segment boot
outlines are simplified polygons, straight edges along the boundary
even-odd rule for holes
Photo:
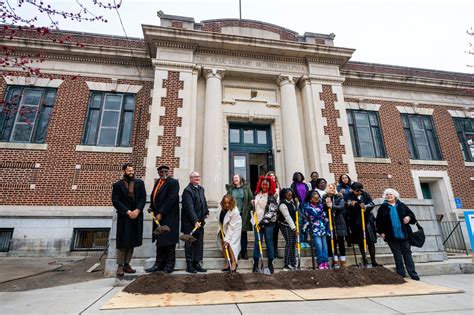
[[[116,270],[116,275],[119,277],[123,277],[124,275],[124,266],[122,265],[118,265],[117,272]]]
[[[196,269],[193,267],[192,263],[187,263],[187,265],[186,272],[191,273],[197,273]]]
[[[258,268],[259,270],[258,265],[258,260],[255,260],[254,258],[253,268],[252,272],[254,273],[258,273]]]
[[[136,270],[132,268],[129,264],[125,264],[123,268],[124,272],[127,273],[136,273]]]
[[[268,262],[268,267],[270,271],[271,275],[272,274],[274,273],[273,260],[273,259],[269,259]]]
[[[202,266],[198,263],[200,262],[194,262],[193,265],[194,269],[198,272],[202,272],[203,273],[207,272],[207,269],[202,268]]]
[[[372,266],[373,267],[382,267],[382,265],[377,263],[375,257],[375,246],[369,246],[369,252],[371,260]]]
[[[241,259],[246,260],[250,259],[249,258],[246,252],[244,253],[242,253],[241,258]]]

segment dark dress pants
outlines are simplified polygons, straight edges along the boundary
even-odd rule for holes
[[[415,270],[415,265],[412,257],[411,246],[408,240],[394,240],[396,241],[387,242],[393,254],[395,262],[396,268],[397,273],[405,278],[406,275],[405,270],[405,266],[410,277],[414,277],[418,276]]]
[[[185,255],[186,261],[188,264],[197,263],[201,262],[203,259],[203,250],[204,236],[204,232],[203,228],[200,228],[194,232],[192,236],[197,240],[193,242],[185,242]]]

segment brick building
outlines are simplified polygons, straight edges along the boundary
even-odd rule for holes
[[[69,32],[38,37],[34,32],[22,31],[6,44],[16,47],[17,54],[42,52],[47,58],[41,65],[42,75],[28,78],[21,72],[6,68],[0,83],[0,92],[4,101],[0,118],[0,228],[14,230],[10,250],[14,253],[64,253],[74,247],[74,228],[110,228],[113,209],[111,205],[111,184],[121,177],[120,165],[126,161],[136,164],[137,177],[144,178],[148,194],[157,176],[156,166],[167,163],[183,189],[192,170],[201,171],[210,206],[216,206],[232,173],[240,173],[253,184],[261,173],[274,169],[283,185],[289,185],[294,171],[300,171],[308,175],[315,170],[330,182],[335,182],[343,172],[362,182],[370,193],[378,198],[386,187],[394,187],[404,198],[433,199],[433,212],[456,221],[465,209],[474,208],[474,166],[474,75],[349,61],[355,49],[334,46],[334,34],[306,33],[302,35],[282,27],[258,21],[226,19],[195,22],[193,18],[166,15],[159,11],[161,26],[142,25],[144,39],[128,39],[120,37]],[[61,44],[50,39],[67,35],[84,45]],[[455,209],[454,197],[462,199],[462,209]]]

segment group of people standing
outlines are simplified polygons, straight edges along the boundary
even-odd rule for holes
[[[408,240],[409,225],[417,222],[413,212],[399,200],[399,195],[394,189],[388,189],[383,193],[384,203],[380,206],[376,219],[372,211],[375,205],[361,183],[352,182],[348,174],[341,175],[337,183],[329,183],[316,172],[310,173],[311,180],[306,183],[302,172],[295,172],[290,187],[282,188],[274,171],[259,178],[254,195],[244,178],[237,174],[233,176],[231,184],[226,185],[226,193],[221,200],[218,215],[219,228],[216,236],[226,262],[223,271],[237,271],[239,259],[248,259],[248,232],[254,231],[253,272],[259,272],[258,263],[262,256],[258,241],[263,240],[266,246],[269,272],[274,273],[273,262],[275,258],[284,258],[284,270],[297,270],[296,244],[300,243],[302,249],[314,248],[319,269],[340,268],[346,267],[346,241],[349,246],[358,244],[362,257],[362,263],[367,267],[366,248],[367,243],[372,267],[381,266],[376,262],[375,251],[377,233],[389,244],[395,259],[397,272],[405,277],[405,265],[411,279],[419,280],[414,265]],[[124,177],[113,186],[112,200],[117,212],[117,275],[122,277],[124,273],[136,272],[129,265],[134,247],[141,246],[143,216],[146,194],[143,182],[133,177],[133,165],[127,164],[123,166]],[[152,189],[150,211],[160,224],[170,227],[170,233],[152,236],[157,247],[155,264],[147,272],[162,271],[168,273],[173,272],[175,264],[175,249],[179,239],[179,182],[168,176],[169,168],[161,165],[158,169],[160,177]],[[185,242],[186,271],[190,273],[207,272],[201,265],[203,258],[204,225],[209,212],[204,191],[198,172],[191,172],[189,185],[182,192],[181,233],[193,235],[195,242]],[[284,257],[278,257],[278,237],[280,230],[285,240]],[[154,222],[153,230],[158,225]]]

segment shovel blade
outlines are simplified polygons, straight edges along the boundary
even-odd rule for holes
[[[180,236],[180,240],[181,240],[185,242],[195,242],[197,239],[194,237],[188,234],[184,234]]]
[[[159,235],[168,233],[170,232],[170,228],[168,226],[164,225],[160,226],[159,226],[152,232],[156,235]]]

